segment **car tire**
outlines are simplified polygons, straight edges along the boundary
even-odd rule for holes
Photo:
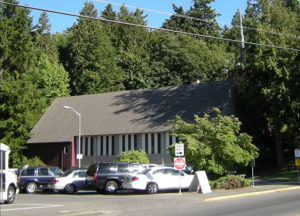
[[[146,190],[148,194],[156,194],[158,191],[158,185],[155,183],[149,183],[147,186]]]
[[[67,184],[64,189],[67,194],[73,194],[76,190],[74,186],[75,185],[69,184]]]
[[[31,194],[36,192],[37,188],[37,184],[34,182],[28,182],[25,187],[25,192]]]
[[[7,201],[6,199],[5,203],[9,204],[13,203],[15,199],[16,191],[15,187],[11,186],[10,185],[7,191]]]
[[[111,194],[116,192],[118,188],[118,184],[114,181],[108,181],[105,186],[105,192]]]

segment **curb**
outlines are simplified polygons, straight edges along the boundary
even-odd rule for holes
[[[215,201],[229,199],[244,197],[249,196],[254,196],[264,194],[279,192],[285,191],[294,190],[300,189],[300,186],[296,186],[292,187],[289,187],[280,189],[276,189],[261,191],[253,192],[249,193],[245,193],[232,195],[223,196],[208,198],[207,198],[203,200],[207,202],[211,201]]]

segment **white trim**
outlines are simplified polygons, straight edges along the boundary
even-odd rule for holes
[[[151,154],[151,151],[152,147],[151,149],[152,145],[152,134],[150,133],[148,133],[148,150],[147,154]]]
[[[165,147],[166,145],[165,152],[168,153],[170,152],[167,150],[170,146],[169,132],[166,132],[165,135]]]
[[[82,136],[82,155],[85,156],[86,154],[85,149],[86,151],[86,137],[84,136]]]
[[[131,143],[131,148],[129,149],[133,150],[137,150],[135,149],[134,148],[134,134],[132,134],[130,135],[131,141],[130,145]]]
[[[88,144],[87,142],[88,147],[87,145],[88,149],[87,156],[91,156],[91,138],[89,135],[88,140]]]
[[[154,133],[154,154],[158,154],[158,134],[156,133]]]
[[[143,151],[145,151],[145,134],[142,134],[141,137],[141,146]]]
[[[123,140],[122,137],[124,136],[120,135],[118,136],[119,138],[119,144],[118,142],[119,146],[119,154],[121,154],[123,150],[122,149],[123,144],[122,141]]]
[[[112,155],[112,135],[111,135],[107,138],[110,138],[108,140],[109,144],[108,155]]]
[[[125,152],[128,152],[128,135],[126,133],[125,138]]]
[[[97,136],[97,147],[96,148],[97,156],[100,156],[100,150],[101,144],[100,146],[101,138],[100,136]]]
[[[102,155],[105,156],[106,154],[106,150],[107,140],[107,136],[103,136],[103,145],[102,143],[103,149],[102,147],[103,150]]]

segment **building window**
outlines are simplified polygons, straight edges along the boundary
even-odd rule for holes
[[[106,143],[106,155],[109,155],[109,145],[110,143],[109,136],[107,136]]]
[[[116,154],[115,153],[115,147],[114,149],[115,145],[115,136],[112,136],[112,145],[111,143],[112,147],[112,155]]]
[[[137,135],[134,135],[134,150],[138,150],[137,143]]]
[[[155,154],[154,153],[155,146],[154,148],[155,144],[154,142],[155,142],[154,138],[154,134],[151,134],[151,154]]]
[[[145,151],[147,155],[148,153],[148,134],[145,134]]]
[[[161,135],[159,132],[157,136],[158,138],[158,144],[157,142],[158,148],[158,154],[162,153],[161,152]]]
[[[125,135],[122,135],[122,152],[125,152]]]
[[[68,154],[69,153],[69,149],[68,146],[65,146],[63,150],[64,154]]]
[[[92,157],[93,154],[94,156],[94,137],[91,137],[90,149],[91,153],[90,151]]]
[[[88,137],[85,137],[85,155],[88,156],[88,143],[89,145],[88,141]]]

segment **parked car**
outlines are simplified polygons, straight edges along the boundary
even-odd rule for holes
[[[85,189],[85,181],[86,177],[85,177],[87,169],[69,169],[71,170],[67,170],[64,174],[59,177],[54,178],[52,181],[54,184],[54,185],[53,189],[61,192],[65,192],[69,194],[71,194],[78,191],[78,190]]]
[[[154,194],[158,192],[158,191],[169,190],[179,189],[180,186],[183,189],[188,189],[195,175],[189,175],[185,173],[175,169],[171,167],[166,167],[158,166],[147,169],[144,171],[131,176],[127,176],[127,178],[123,181],[122,186],[125,189],[131,189],[136,190],[145,191],[150,194]]]
[[[19,179],[19,188],[27,193],[35,193],[37,189],[40,189],[44,191],[49,191],[53,190],[53,184],[52,180],[57,176],[63,175],[63,171],[56,167],[28,167],[24,169],[20,172]]]
[[[127,175],[145,170],[144,169],[143,165],[137,163],[121,162],[99,162],[89,166],[86,175],[86,180],[85,185],[87,189],[93,189],[99,192],[103,192],[104,191],[108,193],[113,193],[122,188],[122,183]]]

